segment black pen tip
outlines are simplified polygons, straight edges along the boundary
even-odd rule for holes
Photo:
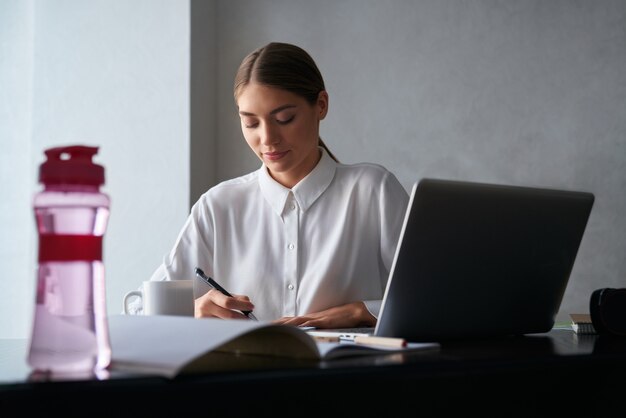
[[[204,274],[202,270],[200,268],[196,267],[195,269],[195,273],[198,274]]]

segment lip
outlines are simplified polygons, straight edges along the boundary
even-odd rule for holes
[[[264,152],[263,155],[264,158],[271,161],[276,161],[281,159],[289,152],[287,151],[283,151],[281,152]]]

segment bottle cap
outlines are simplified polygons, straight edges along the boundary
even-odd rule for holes
[[[104,167],[93,162],[92,158],[98,151],[98,147],[94,147],[79,145],[59,147],[44,150],[47,160],[40,165],[39,178],[39,182],[47,185],[54,184],[64,184],[87,185],[99,186],[104,184]]]

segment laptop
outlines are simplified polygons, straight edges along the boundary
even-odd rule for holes
[[[409,341],[435,341],[543,333],[552,329],[569,279],[594,201],[594,195],[586,192],[435,179],[422,179],[413,186],[376,326],[373,330],[339,330],[344,339],[363,334],[403,338]]]

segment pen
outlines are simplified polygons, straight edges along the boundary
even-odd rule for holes
[[[196,267],[195,270],[196,275],[201,278],[209,285],[213,288],[219,291],[227,296],[232,297],[232,295],[211,278],[205,275],[202,269]],[[243,311],[241,312],[249,318],[256,321],[257,319],[252,313],[251,311]]]
[[[354,343],[359,344],[375,345],[391,347],[406,347],[406,341],[402,338],[381,337],[371,336],[356,336],[354,339]]]

